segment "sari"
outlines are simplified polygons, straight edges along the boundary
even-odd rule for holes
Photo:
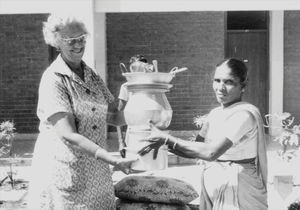
[[[256,107],[246,102],[239,102],[233,105],[230,115],[240,111],[248,111],[254,118],[257,125],[258,132],[257,133],[257,153],[256,157],[248,160],[218,161],[208,163],[203,169],[201,181],[200,206],[200,210],[255,210],[253,209],[262,210],[267,210],[268,207],[267,202],[267,167],[266,144],[263,123],[260,113]]]

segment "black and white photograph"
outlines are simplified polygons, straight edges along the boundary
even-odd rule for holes
[[[300,1],[295,0],[83,0],[0,0],[0,210],[199,210],[300,210]]]

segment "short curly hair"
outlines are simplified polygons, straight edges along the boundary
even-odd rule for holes
[[[58,35],[61,30],[65,27],[72,24],[76,24],[78,26],[87,34],[88,34],[88,32],[85,25],[83,21],[77,17],[73,15],[67,14],[50,14],[46,22],[43,22],[43,32],[45,43],[52,46],[56,48],[58,48]]]

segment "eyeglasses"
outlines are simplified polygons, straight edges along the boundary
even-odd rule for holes
[[[71,46],[75,44],[76,43],[81,43],[79,44],[85,43],[88,35],[86,34],[84,34],[78,37],[72,38],[63,38],[61,39],[67,43],[67,44]]]

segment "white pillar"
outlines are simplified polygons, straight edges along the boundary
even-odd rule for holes
[[[270,81],[269,104],[269,111],[271,114],[278,113],[283,113],[283,90],[284,68],[284,11],[270,11],[270,35],[269,39],[270,47]],[[279,123],[273,120],[271,123],[273,126],[277,126]],[[269,131],[272,135],[276,134],[276,130],[272,129]]]
[[[94,45],[95,51],[95,56],[96,70],[104,81],[106,82],[107,78],[106,55],[106,26],[105,13],[101,12],[95,12],[95,25],[94,23],[95,31],[95,47]]]

